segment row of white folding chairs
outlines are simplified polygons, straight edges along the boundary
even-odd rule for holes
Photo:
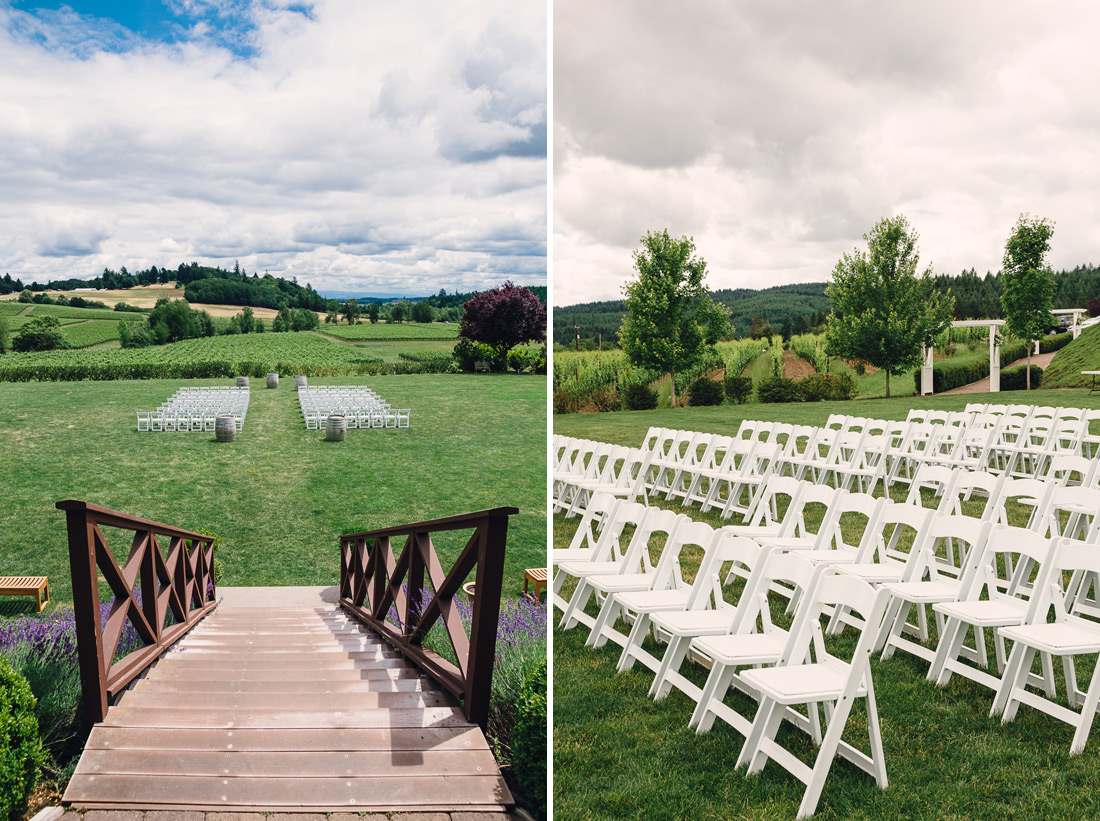
[[[330,415],[342,416],[345,420],[347,429],[364,428],[408,428],[410,425],[411,409],[399,409],[395,411],[368,410],[331,412],[325,411],[303,413],[307,430],[313,430],[325,427]]]
[[[1072,658],[1082,628],[1089,653],[1100,652],[1100,624],[1092,620],[1100,578],[1100,553],[1094,528],[1090,542],[1001,525],[880,500],[865,533],[872,533],[880,559],[886,551],[886,532],[877,533],[880,524],[908,524],[915,533],[906,561],[838,562],[826,556],[821,563],[868,583],[881,585],[889,601],[881,631],[876,625],[874,642],[886,659],[899,647],[931,661],[930,679],[944,685],[957,672],[999,691],[993,709],[1011,720],[1019,703],[1029,704],[1077,726],[1071,753],[1084,747],[1099,691],[1094,683],[1087,697],[1076,689]],[[558,592],[562,572],[582,579],[562,618],[563,628],[579,623],[576,611],[594,590],[607,596],[592,626],[589,643],[598,646],[609,638],[624,647],[619,663],[622,671],[639,659],[657,673],[650,693],[660,698],[675,684],[700,703],[692,720],[704,731],[718,714],[751,738],[748,723],[721,704],[735,667],[763,662],[759,639],[745,656],[744,642],[734,638],[706,638],[735,632],[717,577],[709,580],[705,557],[691,592],[671,592],[677,575],[671,570],[683,547],[672,538],[685,526],[686,517],[648,523],[676,515],[599,497],[614,522],[592,541],[588,529],[578,529],[576,536],[590,541],[588,562],[572,544],[570,551],[555,551],[555,561],[562,561],[555,582],[555,603],[562,606]],[[941,639],[935,652],[904,637],[907,613],[915,605],[921,613],[914,630],[926,642],[924,606],[935,603]],[[1054,696],[1050,656],[1062,655],[1071,708],[1084,705],[1083,714],[1063,708],[1025,689],[1035,683]],[[979,668],[987,666],[983,629],[1003,629],[995,638],[998,672],[1005,669],[1004,637],[1026,644],[1008,660],[1008,675],[1001,679]],[[711,662],[711,675],[702,691],[677,673],[689,648]],[[937,552],[953,552],[957,543],[967,543],[966,567],[950,578],[938,574]],[[624,521],[636,518],[635,537],[613,570],[605,560]],[[670,646],[661,661],[642,649],[641,641],[649,631],[650,621]],[[663,551],[655,569],[647,569],[648,546],[662,527],[667,533],[665,550],[674,545],[667,564]],[[749,571],[765,551],[790,549],[759,537],[761,545],[742,550],[738,562]],[[1069,585],[1043,562],[1057,544],[1073,558],[1056,566],[1071,575]],[[851,609],[841,600],[829,621],[833,630],[852,618]],[[634,624],[625,640],[610,627],[621,610]],[[1034,652],[1045,653],[1043,677],[1029,675]],[[969,652],[962,646],[968,624],[975,630],[977,646]],[[1092,589],[1092,612],[1082,616],[1085,588]],[[1053,605],[1058,626],[1045,626],[1047,612]],[[797,554],[804,560],[822,555],[815,550]],[[978,662],[979,669],[963,663],[965,657]],[[745,596],[753,585],[750,571]],[[722,530],[736,536],[736,527]]]
[[[801,554],[783,554],[723,528],[715,532],[708,525],[668,511],[619,501],[619,517],[637,525],[632,540],[620,558],[621,572],[609,571],[602,560],[563,562],[558,572],[574,574],[580,581],[563,619],[563,628],[584,622],[592,627],[587,644],[598,647],[610,640],[623,647],[617,668],[623,672],[639,660],[660,675],[667,672],[686,684],[701,709],[719,704],[739,667],[769,665],[737,675],[737,686],[760,701],[754,722],[734,713],[734,726],[747,737],[738,764],[748,763],[750,772],[758,772],[770,757],[807,785],[798,816],[813,814],[834,758],[840,754],[873,775],[880,788],[887,785],[873,684],[867,661],[885,611],[886,596],[876,595],[870,584],[822,565],[816,567]],[[720,646],[710,659],[712,667],[708,685],[712,698],[677,673],[686,651],[684,623],[701,620]],[[819,619],[826,608],[838,606],[859,613],[872,628],[864,630],[849,660],[830,655],[820,638]],[[791,764],[796,760],[775,741],[782,718],[808,733],[820,748],[813,768]],[[799,590],[791,629],[786,632],[772,623],[766,595],[775,582],[794,582]],[[840,738],[855,698],[866,697],[871,755],[866,756]],[[725,600],[722,584],[725,566],[734,564],[749,572],[744,591],[736,605]],[[684,583],[678,560],[688,547],[703,551],[700,567],[691,586]],[[652,625],[670,639],[664,661],[655,658],[641,647]],[[606,596],[595,620],[579,611],[593,591]],[[664,542],[656,567],[648,567],[648,551],[655,538]],[[628,636],[615,630],[616,616],[622,611],[633,624]],[[667,680],[655,679],[651,694],[660,696],[667,692]],[[817,707],[824,702],[829,722],[823,736]],[[807,717],[790,708],[795,704],[809,705]],[[602,543],[610,545],[614,524],[609,524]],[[817,685],[807,692],[807,680]]]
[[[235,427],[238,432],[243,429],[244,419],[244,414],[204,413],[206,414],[147,412],[138,411],[137,416],[138,431],[165,432],[215,432],[217,416],[233,416]]]
[[[757,464],[753,465],[752,447],[769,441],[766,437],[746,439],[694,432],[651,429],[643,449],[653,452],[647,477],[648,490],[710,505],[700,491],[699,473],[711,478],[743,471],[741,465],[746,462],[759,471],[762,455],[774,462],[777,470],[799,476],[823,474],[828,480],[848,486],[855,480],[863,490],[871,490],[880,482],[909,481],[916,467],[925,463],[1005,471],[1018,476],[1045,475],[1055,457],[1079,454],[1083,422],[1073,431],[1054,430],[1048,442],[1037,444],[997,444],[997,428],[961,428],[939,424],[863,420],[860,428],[819,428],[768,423],[759,427],[772,433],[769,446],[756,454]],[[998,452],[1006,458],[998,459],[990,456]]]
[[[556,460],[553,472],[553,506],[555,512],[566,511],[567,518],[584,509],[592,493],[603,492],[631,500],[645,496],[645,475],[650,455],[638,449],[583,440],[562,441],[559,436],[555,441],[569,458]]]

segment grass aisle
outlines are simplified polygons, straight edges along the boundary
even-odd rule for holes
[[[369,384],[394,406],[413,409],[408,430],[350,430],[344,443],[325,443],[322,431],[306,431],[291,379],[285,377],[275,391],[254,378],[247,421],[235,444],[221,445],[208,433],[137,433],[135,411],[153,409],[182,385],[226,384],[225,380],[177,380],[4,384],[0,411],[0,435],[4,456],[0,479],[0,575],[48,575],[55,602],[70,603],[71,595],[64,516],[53,507],[56,500],[75,498],[188,529],[206,529],[218,534],[222,585],[312,585],[337,583],[339,534],[505,505],[521,509],[510,521],[504,591],[513,596],[521,590],[523,568],[545,562],[545,378],[501,374],[481,376],[423,375],[311,379],[311,384]],[[442,563],[448,568],[462,545],[444,537],[436,541]],[[116,558],[124,559],[129,541],[107,536]]]

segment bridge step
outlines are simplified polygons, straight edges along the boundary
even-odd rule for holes
[[[196,628],[111,707],[104,722],[94,728],[63,801],[79,808],[344,812],[445,811],[501,811],[513,802],[480,728],[469,724],[453,699],[378,638],[337,610],[221,608]]]

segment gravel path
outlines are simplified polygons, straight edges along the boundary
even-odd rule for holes
[[[982,393],[988,393],[990,388],[990,380],[988,376],[981,380],[944,392],[938,395]],[[1053,358],[1056,352],[1045,354],[1033,355],[1030,363],[1045,369]],[[1010,364],[1006,368],[1016,367],[1027,363],[1027,358],[1022,358]]]

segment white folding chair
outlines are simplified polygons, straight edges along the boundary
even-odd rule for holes
[[[991,717],[1001,713],[1003,723],[1013,722],[1020,704],[1026,704],[1076,728],[1069,748],[1071,756],[1082,752],[1088,739],[1100,696],[1100,676],[1094,671],[1086,693],[1077,688],[1074,656],[1100,655],[1100,622],[1071,613],[1071,602],[1062,595],[1060,581],[1065,573],[1100,575],[1100,552],[1095,545],[1086,545],[1063,539],[1055,548],[1048,562],[1049,567],[1039,584],[1023,625],[1003,627],[998,631],[1002,640],[1012,640],[1013,647],[990,713]],[[1055,656],[1062,658],[1068,708],[1054,701],[1053,682],[1031,672],[1036,653],[1045,659]],[[1042,687],[1047,697],[1028,690],[1028,685]],[[1047,613],[1054,611],[1054,620],[1049,622]]]
[[[742,671],[740,680],[760,693],[760,705],[736,765],[748,764],[748,774],[759,773],[770,758],[807,785],[797,816],[801,818],[813,815],[834,759],[839,755],[874,777],[878,788],[885,789],[888,785],[876,701],[869,660],[889,596],[885,591],[876,591],[864,581],[827,570],[807,595],[784,651],[785,662],[773,667]],[[794,705],[806,705],[816,718],[819,703],[826,703],[826,733],[819,741],[815,722],[810,722],[811,735],[819,744],[812,768],[775,741],[782,722],[790,717]],[[866,624],[850,660],[846,662],[826,651],[818,618],[825,605],[842,605],[860,614]],[[865,753],[841,738],[855,700],[861,698],[865,701],[870,754]]]
[[[999,632],[994,632],[996,675],[962,662],[965,635],[972,629],[975,637],[975,646],[969,655],[985,667],[986,650],[982,630],[1023,624],[1028,611],[1028,600],[1023,596],[1027,589],[1033,589],[1032,576],[1040,573],[1056,542],[1035,531],[1001,525],[993,529],[974,571],[964,580],[960,595],[955,601],[936,603],[932,608],[945,619],[927,679],[941,686],[947,685],[953,674],[959,674],[995,691],[999,688],[1006,661],[1004,640]],[[1054,675],[1048,670],[1048,681]],[[1016,561],[1006,561],[1011,555]],[[1049,656],[1044,661],[1049,666]]]

